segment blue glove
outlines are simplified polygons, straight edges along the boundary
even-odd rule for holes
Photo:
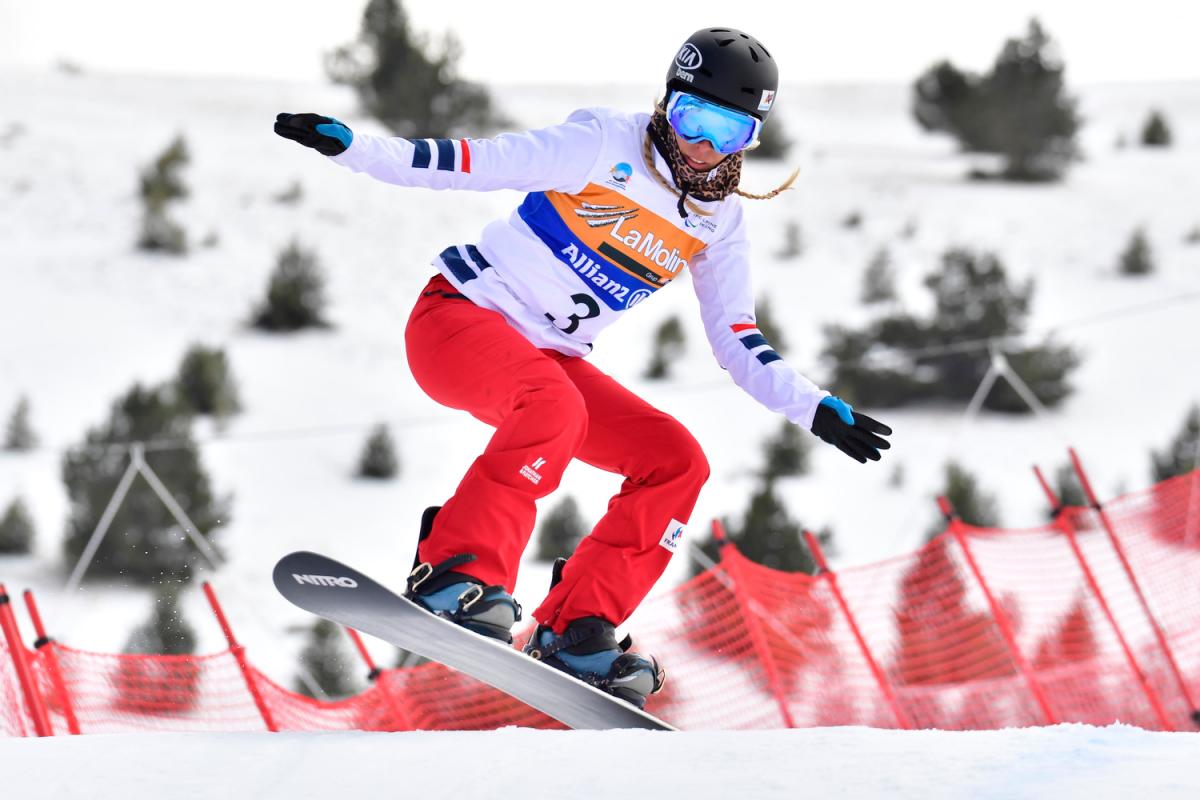
[[[839,398],[830,396],[823,399],[818,406],[811,429],[813,433],[826,442],[832,444],[847,455],[865,464],[867,460],[878,461],[881,457],[879,450],[890,449],[890,442],[880,437],[892,434],[892,429],[868,416],[854,411],[852,406]]]
[[[345,124],[333,118],[311,113],[293,114],[279,113],[273,128],[276,134],[312,148],[327,156],[334,156],[343,153],[350,145],[353,139],[353,133]]]

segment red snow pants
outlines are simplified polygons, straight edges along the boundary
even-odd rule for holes
[[[474,305],[439,274],[425,287],[407,323],[406,344],[410,370],[421,388],[439,404],[466,411],[497,430],[436,517],[430,535],[419,545],[419,560],[435,564],[458,553],[474,553],[478,558],[458,570],[513,591],[521,557],[535,528],[535,501],[553,492],[572,458],[625,477],[605,513],[567,561],[561,581],[534,612],[535,619],[561,633],[571,620],[596,615],[618,626],[627,619],[666,569],[710,469],[698,442],[676,419],[648,404],[583,359],[537,348],[507,323],[499,313]]]

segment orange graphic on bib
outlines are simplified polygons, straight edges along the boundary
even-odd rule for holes
[[[545,192],[545,196],[572,233],[589,247],[626,272],[648,285],[657,287],[665,285],[687,268],[689,261],[705,247],[705,243],[681,230],[675,225],[631,202],[624,194],[589,183],[582,192],[572,195],[555,192]]]

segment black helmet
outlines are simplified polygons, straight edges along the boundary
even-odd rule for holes
[[[680,48],[667,74],[667,91],[682,90],[748,113],[765,121],[773,104],[778,85],[778,69],[771,55],[758,40],[739,30],[730,28],[709,28],[695,32]]]

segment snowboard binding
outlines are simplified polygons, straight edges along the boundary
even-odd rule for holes
[[[631,652],[632,638],[628,635],[618,642],[613,624],[600,617],[585,617],[570,622],[562,635],[556,635],[550,626],[538,625],[523,650],[526,654],[633,705],[640,709],[644,708],[648,696],[661,690],[665,680],[665,672],[656,659]],[[554,563],[551,588],[560,580],[565,559],[559,559]]]
[[[475,554],[466,553],[453,556],[436,564],[421,562],[418,555],[408,579],[404,596],[429,612],[447,619],[475,633],[512,644],[511,627],[522,618],[522,608],[503,586],[488,586],[470,575],[456,571],[456,568],[475,560]],[[429,507],[423,514],[419,542],[429,535],[433,520],[440,507]]]

